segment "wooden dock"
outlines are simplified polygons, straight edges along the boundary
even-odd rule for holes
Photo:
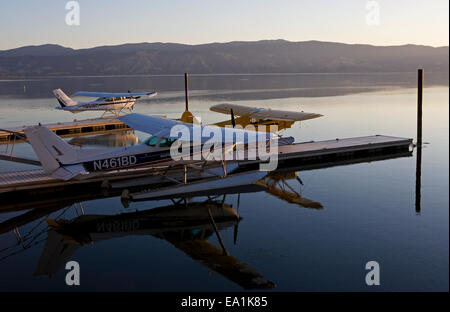
[[[278,170],[307,170],[365,162],[375,161],[400,157],[407,157],[412,155],[412,139],[377,135],[372,136],[313,142],[298,143],[279,147],[279,161]],[[87,191],[96,193],[105,191],[105,186],[114,181],[124,181],[131,178],[143,177],[155,174],[159,170],[144,168],[109,172],[101,176],[83,180],[75,180],[63,181],[50,177],[41,169],[16,172],[0,173],[0,201],[3,206],[0,211],[4,211],[4,207],[16,202],[20,198],[26,199],[42,197],[48,201],[49,196],[56,198],[62,194],[69,192],[73,194],[85,195]],[[258,161],[244,161],[239,163],[240,171],[246,171],[258,166]],[[173,172],[181,169],[173,169]]]
[[[47,124],[42,124],[61,137],[70,137],[86,135],[102,134],[117,131],[129,130],[130,128],[122,122],[115,118],[99,118],[95,119],[90,119],[68,122],[62,122]],[[0,131],[0,144],[6,144],[14,142],[14,138],[17,142],[21,141],[11,133],[4,131]],[[25,126],[20,127],[7,128],[4,130],[8,130],[22,134]]]

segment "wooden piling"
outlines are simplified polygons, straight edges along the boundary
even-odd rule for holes
[[[185,109],[186,111],[190,110],[187,108],[189,107],[188,102],[188,73],[186,73],[184,74],[185,82]]]
[[[423,69],[418,69],[418,91],[417,96],[418,94],[417,101],[417,145],[421,145],[422,143],[422,109],[423,89]]]

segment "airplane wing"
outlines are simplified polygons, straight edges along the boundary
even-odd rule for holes
[[[253,131],[249,131],[242,129],[228,127],[224,128],[215,126],[204,126],[196,125],[159,117],[143,115],[141,114],[133,113],[118,117],[118,119],[134,129],[140,131],[159,137],[179,139],[180,137],[178,130],[184,130],[189,131],[190,141],[218,143],[242,143],[246,144],[258,141],[268,140],[275,136],[271,133]],[[172,128],[174,130],[171,135]]]
[[[299,121],[317,118],[324,115],[314,113],[300,112],[277,110],[262,108],[257,108],[241,105],[224,103],[211,106],[210,109],[212,111],[221,113],[226,114],[230,114],[232,109],[235,115],[240,116],[248,116],[255,119],[260,120],[272,120],[295,121]]]
[[[157,92],[153,91],[149,92],[134,93],[130,92],[124,93],[116,93],[98,92],[94,92],[78,91],[73,93],[73,94],[78,96],[95,97],[103,98],[120,97],[130,97],[147,95],[150,97],[157,95]]]

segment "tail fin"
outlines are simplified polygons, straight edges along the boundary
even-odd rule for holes
[[[77,102],[72,100],[69,96],[68,96],[60,89],[56,89],[52,91],[54,92],[53,93],[62,107],[73,106],[77,104]]]
[[[24,132],[28,140],[40,161],[45,171],[49,174],[57,178],[67,180],[81,173],[82,168],[78,168],[79,165],[66,168],[62,168],[61,165],[68,164],[78,160],[78,151],[71,146],[66,142],[60,138],[49,129],[43,126],[33,126],[24,128]]]

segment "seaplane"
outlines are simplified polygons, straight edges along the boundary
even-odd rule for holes
[[[231,120],[216,123],[215,125],[223,127],[229,125],[235,126],[237,124],[243,127],[250,125],[252,125],[259,130],[270,131],[272,125],[276,125],[276,132],[291,127],[294,123],[317,118],[324,116],[316,113],[311,113],[300,111],[300,112],[280,110],[275,110],[264,108],[260,108],[228,103],[222,103],[211,106],[210,111],[231,115]]]
[[[141,167],[152,168],[170,167],[210,161],[217,163],[208,156],[205,158],[202,149],[205,143],[211,144],[211,152],[227,153],[226,148],[234,147],[241,144],[246,145],[252,143],[276,139],[274,134],[235,128],[197,125],[155,116],[150,116],[134,113],[117,117],[132,129],[150,134],[149,138],[142,143],[134,146],[103,150],[91,149],[76,149],[44,126],[33,126],[24,128],[25,135],[47,174],[59,180],[82,179],[98,176],[107,172]],[[171,156],[171,147],[176,141],[179,145],[183,140],[177,132],[171,131],[176,127],[184,127],[189,133],[190,148],[176,160]]]
[[[80,91],[72,93],[77,96],[92,97],[96,97],[96,100],[87,102],[78,102],[73,100],[60,89],[54,89],[53,93],[61,106],[55,108],[58,109],[71,112],[72,113],[77,113],[87,111],[104,111],[102,117],[109,112],[118,117],[124,109],[132,110],[137,99],[138,99],[142,96],[154,97],[158,93],[154,91],[146,92],[139,92],[135,93],[131,92],[123,93],[90,92]]]

